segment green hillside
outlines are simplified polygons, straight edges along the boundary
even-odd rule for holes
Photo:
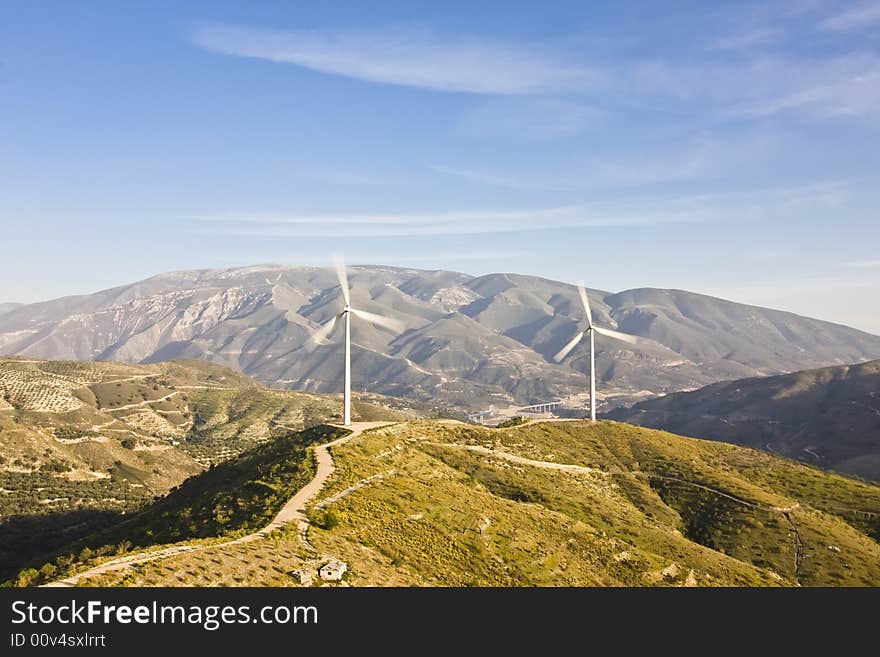
[[[269,389],[246,376],[225,367],[193,360],[141,365],[100,362],[48,361],[0,356],[0,579],[23,560],[45,554],[118,521],[121,513],[131,513],[192,476],[261,445],[323,423],[341,420],[340,397]],[[400,419],[420,414],[398,400],[363,395],[352,407],[355,419]]]
[[[93,578],[89,584],[180,585],[296,585],[294,570],[314,567],[317,558],[337,557],[348,564],[347,582],[352,585],[526,586],[654,586],[880,585],[880,487],[737,446],[688,438],[614,422],[548,422],[501,429],[479,428],[451,421],[413,421],[371,431],[332,451],[338,468],[312,510],[308,546],[291,530],[249,543],[208,547]],[[193,516],[194,491],[205,490],[208,472],[185,484],[146,515],[173,523],[179,507],[184,528]],[[226,490],[261,480],[262,473],[237,471]],[[134,521],[126,524],[139,544],[147,534]],[[271,506],[280,508],[280,496],[265,488]],[[112,531],[114,540],[121,537],[119,526]],[[156,538],[174,538],[174,531]]]
[[[874,480],[880,482],[880,360],[870,362],[802,371],[778,376],[743,379],[714,384],[694,391],[672,394],[613,411],[608,416],[613,419],[685,435],[729,442],[764,449],[813,465]]]
[[[348,433],[345,429],[324,425],[283,436],[244,453],[238,458],[224,462],[187,481],[164,497],[109,529],[83,540],[83,544],[95,547],[118,544],[125,541],[133,548],[197,539],[242,534],[259,529],[270,521],[290,497],[314,476],[314,468],[307,449],[310,444],[327,442]]]

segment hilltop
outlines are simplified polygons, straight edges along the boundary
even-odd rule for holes
[[[313,331],[340,309],[336,275],[330,269],[266,265],[233,269],[171,272],[110,290],[13,308],[0,315],[0,351],[34,358],[120,361],[138,363],[193,357],[233,368],[271,386],[319,392],[337,392],[342,369],[338,340],[312,351],[302,347]],[[377,266],[350,267],[352,298],[357,307],[401,320],[406,329],[399,335],[361,321],[353,325],[353,388],[466,411],[564,399],[570,408],[584,407],[586,351],[582,344],[560,365],[552,358],[584,319],[575,286],[532,276],[496,273],[477,277],[459,273]],[[587,291],[597,324],[645,338],[638,346],[607,338],[596,340],[601,410],[662,394],[697,388],[717,381],[774,374],[880,358],[880,338],[844,326],[684,291],[644,288],[615,293],[594,289]]]
[[[0,563],[8,564],[13,555],[51,549],[119,520],[119,514],[134,511],[192,476],[255,447],[320,424],[341,419],[341,399],[331,396],[270,389],[239,372],[214,364],[189,360],[146,365],[131,365],[109,362],[44,361],[4,356],[0,360]],[[403,402],[374,396],[360,396],[352,406],[355,419],[401,419],[421,415]]]
[[[680,434],[730,442],[764,449],[811,464],[880,481],[880,360],[866,363],[818,369],[771,377],[745,379],[715,384],[695,391],[673,394],[639,403],[628,409],[617,409],[608,416],[614,419]]]
[[[338,469],[312,505],[306,543],[293,526],[248,542],[216,544],[205,533],[187,540],[199,548],[183,554],[171,552],[127,569],[98,575],[80,584],[167,585],[297,585],[302,572],[336,557],[349,566],[343,582],[350,585],[491,586],[572,585],[774,586],[779,585],[880,585],[880,488],[743,447],[694,439],[608,421],[543,422],[502,429],[479,428],[449,420],[406,422],[371,430],[332,451]],[[229,478],[254,493],[262,489],[271,508],[280,508],[275,474],[292,468],[300,479],[310,466],[302,455],[316,435],[305,433],[280,454],[279,470],[269,466],[271,446],[262,446],[241,462],[254,464],[228,473],[206,472],[186,482],[177,492],[142,511],[145,522],[128,525],[138,546],[150,542],[139,527],[152,525],[150,518],[188,518],[206,508],[195,491],[218,490],[218,479]],[[55,576],[79,571],[131,546],[116,543],[127,531],[124,523],[75,546],[44,571]],[[240,535],[241,521],[212,523],[213,537]],[[267,519],[272,510],[247,502]]]

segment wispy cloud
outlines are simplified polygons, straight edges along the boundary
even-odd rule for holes
[[[419,214],[294,216],[265,218],[249,216],[236,217],[198,218],[202,222],[210,222],[215,225],[210,228],[195,228],[196,232],[258,237],[332,237],[342,235],[349,237],[373,237],[459,235],[519,232],[571,227],[643,226],[653,224],[698,220],[694,213],[683,207],[662,212],[643,213],[633,208],[598,204],[594,207],[567,207],[536,209],[529,211],[484,211]]]
[[[379,186],[396,184],[398,181],[392,178],[376,174],[353,171],[334,170],[304,169],[291,174],[297,178],[317,182],[345,186]]]
[[[608,117],[607,112],[582,103],[550,98],[517,98],[488,100],[465,112],[454,128],[454,133],[461,136],[481,138],[501,138],[514,141],[550,140],[571,137],[602,126]]]
[[[849,268],[858,269],[880,269],[880,259],[876,259],[872,260],[863,260],[841,263],[841,266]]]
[[[757,84],[762,91],[754,97],[732,105],[728,111],[732,114],[760,117],[786,112],[797,111],[821,117],[857,116],[875,114],[880,110],[880,59],[872,54],[842,56],[813,62],[811,67],[802,62],[794,63],[789,61],[768,59],[755,63],[752,82]]]
[[[841,211],[849,201],[847,181],[830,181],[793,188],[782,188],[756,192],[678,196],[660,196],[598,202],[574,206],[508,211],[467,211],[436,213],[413,213],[266,216],[244,214],[240,215],[189,217],[196,225],[190,229],[196,233],[270,238],[339,237],[387,237],[489,234],[583,228],[640,227],[665,224],[716,221],[800,220],[807,213]]]
[[[350,268],[355,268],[359,265],[376,264],[422,267],[435,266],[439,263],[460,262],[461,263],[506,260],[526,255],[520,251],[497,249],[485,250],[439,250],[433,249],[428,252],[419,254],[381,253],[372,254],[347,252],[344,257]],[[226,256],[218,255],[213,258],[213,262],[224,264],[252,264],[257,261],[269,263],[281,263],[285,265],[331,266],[335,261],[333,257],[314,253],[280,254],[276,257],[267,256],[263,251],[249,255],[238,253]]]
[[[560,191],[591,191],[626,188],[720,178],[739,171],[761,161],[782,148],[780,140],[771,134],[753,133],[746,136],[702,134],[690,139],[678,139],[653,144],[651,149],[619,145],[613,154],[589,155],[568,160],[562,168],[550,169],[543,163],[518,162],[495,164],[495,168],[481,168],[477,165],[455,165],[446,163],[429,167],[434,171],[476,183],[517,190]]]
[[[880,4],[873,0],[872,2],[864,3],[831,16],[822,21],[821,27],[827,30],[836,31],[844,31],[864,28],[880,23]]]
[[[780,38],[781,34],[779,29],[768,27],[757,28],[725,36],[717,39],[709,45],[709,50],[743,50],[774,43]]]
[[[316,71],[371,82],[442,91],[521,97],[491,100],[464,112],[453,132],[469,137],[498,137],[515,140],[568,138],[600,125],[606,116],[645,109],[687,116],[703,115],[717,119],[757,119],[784,113],[796,113],[813,118],[874,115],[880,110],[880,58],[869,49],[861,52],[841,42],[836,55],[790,51],[784,56],[750,52],[753,47],[798,36],[777,25],[761,25],[715,39],[715,55],[697,63],[672,56],[599,60],[578,48],[509,42],[480,37],[445,36],[425,30],[385,27],[356,30],[279,30],[230,26],[208,26],[195,29],[190,37],[195,44],[213,52],[290,64]],[[826,19],[827,29],[840,30],[869,25],[880,19],[880,9],[876,4],[862,6]]]
[[[635,154],[628,158],[609,157],[568,167],[565,174],[555,175],[545,170],[526,171],[516,174],[503,174],[469,168],[441,165],[432,165],[430,170],[474,183],[514,190],[564,192],[625,188],[691,180],[711,173],[713,163],[708,161],[702,152],[690,151],[672,155],[664,154],[651,155]]]
[[[570,182],[559,180],[551,182],[535,176],[509,176],[479,171],[472,169],[441,165],[430,165],[431,170],[444,175],[451,176],[475,183],[488,185],[507,189],[537,191],[574,191],[580,187]]]
[[[571,89],[590,84],[596,79],[596,73],[571,60],[538,48],[474,37],[440,38],[427,31],[401,28],[388,28],[368,30],[281,30],[228,26],[204,26],[193,31],[191,40],[202,48],[230,55],[255,58],[296,65],[313,70],[367,81],[445,91],[487,94],[527,94]]]

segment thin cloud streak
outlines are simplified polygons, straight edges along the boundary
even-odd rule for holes
[[[750,49],[756,46],[761,46],[776,41],[781,35],[779,30],[767,27],[761,27],[749,31],[743,32],[720,38],[711,43],[709,47],[710,50],[745,50]]]
[[[871,2],[862,4],[858,6],[837,14],[826,19],[821,23],[821,27],[826,30],[835,31],[845,31],[853,29],[859,29],[880,23],[880,5],[875,2]]]
[[[462,179],[470,182],[517,190],[540,191],[575,191],[583,186],[560,181],[552,183],[540,180],[532,176],[527,179],[523,179],[455,167],[440,165],[431,165],[430,169],[437,173]]]
[[[858,269],[880,269],[880,260],[862,260],[860,261],[855,261],[843,263],[842,262],[841,266],[849,268]]]
[[[494,250],[482,250],[478,251],[433,251],[426,255],[402,255],[398,254],[370,255],[345,253],[349,268],[356,268],[361,265],[406,265],[419,267],[433,263],[444,262],[460,262],[505,260],[522,256],[526,254],[518,251]],[[310,254],[287,254],[280,257],[269,258],[262,254],[250,257],[238,254],[226,257],[219,256],[213,260],[219,263],[244,263],[250,265],[257,260],[264,261],[266,266],[278,264],[285,266],[331,266],[334,262],[333,257]]]
[[[518,98],[490,99],[465,112],[453,129],[454,135],[472,138],[500,138],[516,142],[553,141],[575,136],[591,130],[595,130],[606,124],[609,117],[607,112],[586,104],[557,99],[516,97]]]
[[[199,27],[189,35],[193,44],[212,52],[290,64],[320,72],[370,82],[442,91],[503,96],[543,94],[529,104],[476,108],[464,115],[457,129],[464,135],[490,135],[498,131],[507,138],[532,134],[538,139],[559,139],[576,135],[600,122],[608,108],[661,109],[671,112],[703,112],[721,119],[759,118],[795,111],[812,118],[871,115],[880,110],[880,62],[873,52],[849,52],[828,58],[803,57],[738,56],[750,46],[771,40],[778,34],[770,27],[722,39],[714,45],[720,57],[697,65],[672,58],[634,59],[615,65],[589,61],[589,56],[575,51],[554,51],[536,44],[521,44],[474,37],[445,37],[422,30],[387,28],[352,30],[278,30],[220,25]],[[874,22],[875,9],[868,7],[829,19],[831,25],[850,26]],[[573,98],[594,97],[589,106],[573,102]]]
[[[777,69],[765,77],[768,82],[783,77],[784,71],[788,70],[791,77],[788,82],[779,86],[780,93],[769,93],[757,98],[733,105],[728,111],[729,115],[759,118],[789,112],[798,112],[820,118],[872,115],[880,111],[880,60],[874,54],[844,56],[816,63],[813,70],[809,72],[792,67],[790,63],[785,63],[768,60],[765,65],[770,69]]]
[[[196,222],[215,224],[210,228],[191,228],[194,233],[258,237],[378,237],[456,235],[526,232],[558,229],[630,227],[699,222],[799,219],[806,213],[818,210],[838,211],[851,201],[850,181],[826,181],[798,187],[782,188],[749,193],[734,193],[663,198],[659,197],[635,199],[626,201],[607,201],[575,206],[514,211],[467,211],[424,214],[317,215],[261,217],[257,215],[226,216],[189,218]]]
[[[399,28],[335,31],[309,30],[280,30],[219,25],[196,28],[191,35],[192,42],[205,49],[229,55],[255,58],[296,65],[312,70],[366,81],[444,91],[484,94],[528,94],[573,89],[596,82],[595,73],[550,53],[514,44],[472,37],[442,39],[426,31]]]
[[[696,214],[685,210],[646,214],[635,212],[588,212],[573,208],[563,208],[522,212],[494,213],[459,213],[430,217],[425,215],[389,216],[387,221],[376,221],[374,216],[365,221],[350,222],[344,217],[292,217],[286,220],[273,219],[267,222],[252,218],[242,220],[224,219],[216,223],[230,223],[236,225],[211,229],[192,229],[196,233],[259,237],[382,237],[465,235],[524,232],[568,228],[647,226],[662,223],[675,223],[700,220]]]

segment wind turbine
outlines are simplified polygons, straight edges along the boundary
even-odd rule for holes
[[[402,331],[404,324],[396,320],[351,307],[350,292],[346,270],[342,257],[334,258],[335,269],[341,290],[344,303],[342,310],[312,334],[309,340],[315,344],[326,344],[329,337],[339,319],[344,319],[345,329],[344,401],[343,425],[347,426],[351,424],[350,404],[351,400],[351,358],[350,325],[351,314],[369,322],[396,332]]]
[[[589,335],[590,355],[590,413],[592,422],[596,421],[595,359],[594,332],[633,344],[637,344],[640,340],[634,336],[609,329],[602,328],[594,325],[587,295],[583,282],[578,281],[577,286],[580,298],[585,312],[586,322],[586,328],[577,333],[554,357],[554,361],[561,362],[587,334]]]

